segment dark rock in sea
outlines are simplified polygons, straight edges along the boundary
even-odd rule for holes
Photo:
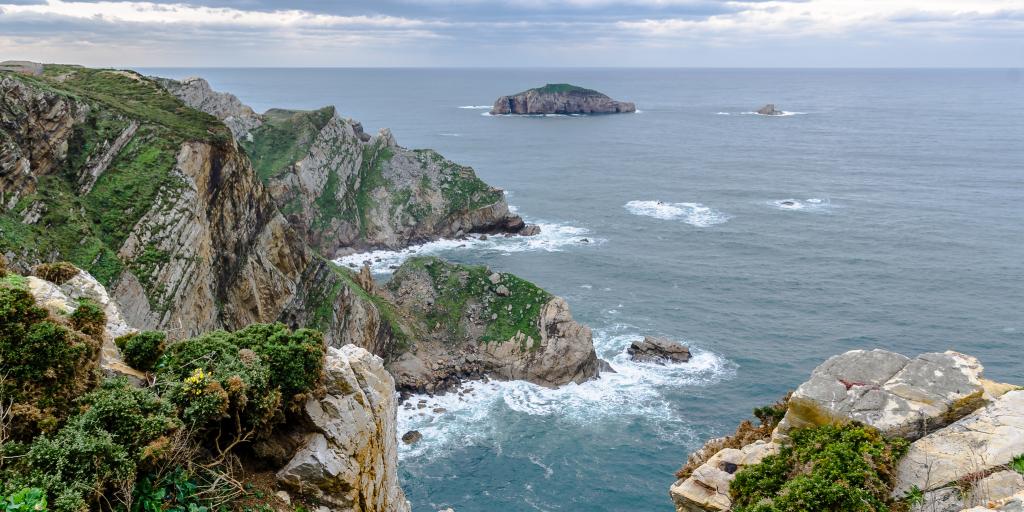
[[[534,236],[540,233],[542,229],[538,225],[534,224],[528,224],[520,231],[520,235],[525,236]]]
[[[492,115],[516,114],[521,115],[562,114],[594,114],[627,113],[636,112],[634,103],[617,101],[600,92],[568,84],[548,84],[542,87],[531,89],[514,95],[498,97],[491,111]]]
[[[783,112],[775,109],[775,104],[767,104],[757,111],[758,114],[765,115],[775,116],[782,115]]]
[[[645,336],[643,340],[639,341],[634,341],[627,350],[632,360],[642,362],[649,362],[661,364],[670,363],[680,363],[687,362],[691,356],[689,349],[685,346],[681,344],[662,337]]]
[[[404,434],[401,439],[406,445],[410,445],[422,440],[423,436],[419,431],[413,430]]]
[[[793,201],[782,201],[780,204],[783,206],[795,206],[795,202]]]
[[[599,362],[599,371],[601,374],[606,373],[618,373],[611,365],[608,361],[603,359],[599,359],[598,364]]]

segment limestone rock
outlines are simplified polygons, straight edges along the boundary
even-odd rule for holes
[[[643,340],[635,341],[627,348],[627,352],[632,360],[643,362],[650,362],[659,364],[672,363],[684,363],[690,360],[691,355],[689,350],[686,346],[663,337],[645,336]]]
[[[921,502],[910,507],[910,512],[958,512],[965,508],[965,502],[960,490],[953,487],[947,487],[925,492]]]
[[[277,474],[278,480],[284,485],[302,494],[309,496],[335,510],[358,512],[408,512],[410,507],[399,485],[397,474],[396,402],[393,379],[384,368],[382,360],[359,347],[347,345],[339,349],[330,347],[325,364],[325,379],[326,395],[321,399],[309,398],[303,411],[313,428],[296,454]]]
[[[759,463],[764,457],[778,453],[781,445],[773,442],[757,441],[738,449],[730,448],[722,449],[693,471],[690,477],[676,482],[670,489],[670,494],[678,512],[692,512],[725,511],[731,507],[731,500],[729,496],[729,487],[737,471],[746,466]]]
[[[824,424],[858,421],[877,428],[885,435],[902,437],[912,440],[938,429],[966,415],[984,403],[981,376],[983,368],[975,358],[954,352],[923,354],[912,360],[900,354],[877,350],[855,350],[831,358],[814,370],[809,380],[800,385],[791,397],[787,413],[776,431],[783,435],[791,429]]]
[[[244,104],[233,94],[214,91],[206,80],[199,77],[189,77],[179,82],[175,80],[160,78],[155,78],[160,84],[191,108],[210,114],[219,119],[229,128],[236,139],[243,139],[254,129],[260,126],[263,122],[262,118],[248,106]]]
[[[502,96],[496,100],[490,114],[495,115],[506,115],[510,114],[527,115],[552,114],[599,114],[636,112],[634,103],[617,101],[599,92],[567,84],[548,84],[543,87],[531,89],[511,96]]]
[[[901,460],[897,469],[897,483],[893,492],[893,496],[903,496],[915,486],[923,490],[930,490],[945,486],[966,476],[987,471],[1010,462],[1016,456],[1024,453],[1024,389],[1007,393],[992,403],[942,429],[919,439],[911,444],[909,451]]]

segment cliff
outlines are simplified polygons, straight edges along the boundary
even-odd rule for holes
[[[314,111],[270,110],[258,117],[232,96],[214,92],[202,79],[189,79],[182,82],[162,81],[168,89],[188,105],[244,127],[233,131],[277,204],[295,230],[303,235],[308,244],[328,257],[342,250],[360,250],[372,248],[395,249],[435,239],[458,237],[465,233],[519,233],[525,227],[522,219],[510,212],[502,191],[486,184],[478,178],[472,168],[456,164],[432,150],[409,150],[398,145],[389,130],[383,129],[375,136],[365,133],[360,123],[340,117],[333,106]]]
[[[809,380],[776,406],[756,410],[761,426],[744,422],[733,436],[713,439],[690,457],[669,492],[679,512],[723,511],[846,510],[896,510],[916,512],[946,512],[1000,510],[1020,510],[1024,500],[1024,387],[984,380],[979,360],[957,352],[931,353],[912,358],[882,350],[854,350],[829,359],[813,371]]]
[[[496,100],[490,114],[497,115],[586,114],[630,113],[636,111],[635,105],[630,102],[617,101],[597,91],[567,84],[548,84],[542,87],[532,89],[510,96],[502,96]]]

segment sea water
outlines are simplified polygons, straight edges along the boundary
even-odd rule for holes
[[[528,221],[542,225],[539,237],[438,242],[396,253],[358,254],[341,262],[358,265],[368,258],[381,278],[411,254],[432,254],[518,274],[567,299],[577,320],[593,327],[596,350],[619,372],[592,382],[550,390],[524,383],[471,383],[464,390],[399,409],[399,434],[414,428],[425,434],[422,442],[399,448],[402,483],[417,512],[453,507],[458,511],[672,511],[667,491],[686,455],[709,438],[730,433],[752,408],[774,401],[806,379],[811,369],[830,356],[850,349],[879,347],[910,354],[954,349],[980,357],[990,378],[1024,383],[1024,76],[1020,70],[293,69],[151,69],[144,72],[180,78],[198,74],[257,109],[338,107],[340,114],[362,121],[369,132],[389,126],[402,146],[434,148],[456,162],[473,166],[481,179],[507,190],[508,199]],[[561,81],[596,89],[618,99],[636,102],[640,113],[603,116],[514,117],[481,115],[498,96]],[[695,355],[688,364],[669,366],[633,363],[623,352],[630,342],[650,333],[690,344]],[[790,115],[774,117],[753,114],[768,102]]]

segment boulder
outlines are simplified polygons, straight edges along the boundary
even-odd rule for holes
[[[382,359],[353,344],[339,348],[330,347],[325,362],[324,375],[325,395],[321,398],[309,398],[304,407],[305,419],[311,426],[295,455],[276,475],[280,483],[335,510],[359,512],[408,512],[411,508],[399,485],[397,471],[396,398],[393,378],[385,371]]]
[[[402,442],[408,445],[414,444],[418,442],[423,438],[422,434],[419,431],[413,430],[405,433],[401,438]]]
[[[700,466],[686,479],[677,481],[670,489],[670,495],[678,512],[692,512],[725,511],[731,507],[731,500],[729,496],[729,487],[737,472],[745,466],[757,464],[769,455],[777,454],[780,448],[780,444],[773,442],[757,441],[739,449],[729,448],[720,450]]]
[[[984,404],[984,389],[981,379],[983,367],[975,358],[951,351],[923,354],[914,359],[895,353],[877,349],[873,350],[856,350],[832,357],[813,371],[810,379],[799,386],[790,399],[788,410],[776,433],[783,435],[791,429],[833,423],[861,422],[879,429],[884,435],[903,437],[910,440],[917,439],[957,420]]]
[[[523,228],[519,233],[520,235],[525,236],[534,236],[540,234],[541,229],[538,225],[534,224],[526,224]]]
[[[988,405],[944,428],[919,439],[911,444],[908,452],[901,460],[897,468],[894,496],[903,496],[915,487],[925,491],[939,488],[973,475],[982,474],[1009,463],[1014,457],[1024,453],[1024,390],[1010,391]]]
[[[767,104],[758,110],[757,113],[763,115],[767,115],[774,116],[781,115],[784,113],[776,109],[774,104]]]
[[[642,362],[650,362],[659,364],[672,363],[683,363],[689,361],[691,355],[689,350],[686,346],[663,337],[645,336],[643,340],[635,341],[627,348],[627,352],[632,360]]]

